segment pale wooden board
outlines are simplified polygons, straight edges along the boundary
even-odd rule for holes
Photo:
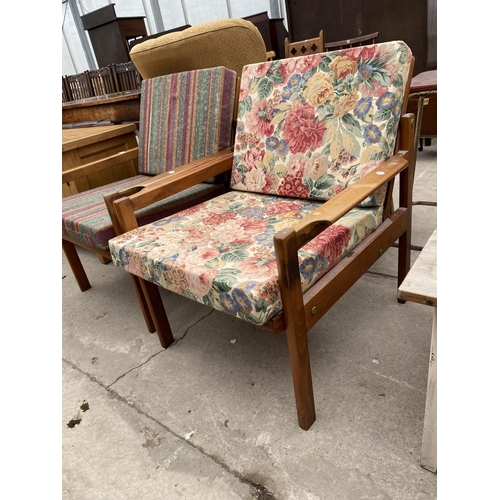
[[[398,298],[435,307],[437,307],[437,226],[398,290]]]

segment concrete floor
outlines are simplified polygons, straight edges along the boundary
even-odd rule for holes
[[[212,499],[341,500],[415,500],[436,498],[437,476],[422,468],[419,461],[422,434],[433,308],[411,303],[397,303],[396,250],[391,248],[310,332],[309,337],[317,420],[307,433],[298,428],[285,335],[268,334],[190,300],[161,291],[177,343],[163,351],[155,334],[148,334],[127,274],[113,265],[103,265],[89,252],[79,251],[93,288],[81,293],[63,254],[62,261],[62,493],[64,500]],[[437,224],[437,145],[436,141],[418,154],[413,200],[432,203],[414,206],[413,262]]]

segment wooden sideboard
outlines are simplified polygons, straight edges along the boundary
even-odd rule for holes
[[[134,148],[138,145],[136,134],[137,127],[135,123],[129,123],[120,125],[85,127],[62,130],[62,171],[66,170],[98,160],[119,152]],[[100,172],[62,185],[62,197],[64,197],[130,177],[137,174],[137,160],[132,160]]]

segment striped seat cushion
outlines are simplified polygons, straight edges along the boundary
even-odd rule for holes
[[[119,181],[74,195],[62,199],[62,233],[64,239],[65,236],[94,248],[108,249],[108,240],[115,236],[115,234],[103,197],[108,194],[130,187],[150,177],[142,175],[138,175],[128,179]],[[222,193],[225,188],[221,185],[216,185],[201,183],[185,190],[137,212],[139,225],[146,224],[208,199]]]
[[[160,76],[142,81],[142,87],[140,116],[139,165],[139,174],[156,175],[175,168],[197,159],[213,154],[222,149],[230,147],[236,83],[236,72],[223,67],[217,67]]]
[[[111,239],[109,245],[114,264],[135,275],[157,284],[173,292],[255,324],[263,324],[280,311],[282,307],[273,240],[274,235],[283,228],[288,227],[323,204],[319,201],[300,199],[289,199],[277,196],[233,191]],[[309,288],[354,248],[382,222],[382,207],[354,208],[298,251],[303,291]]]

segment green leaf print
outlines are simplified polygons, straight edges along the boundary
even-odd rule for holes
[[[257,93],[260,100],[263,100],[270,96],[272,92],[274,87],[272,81],[268,78],[263,78],[258,85]]]
[[[334,175],[328,174],[320,177],[316,180],[313,187],[319,190],[324,190],[329,188],[333,183],[335,179]]]
[[[227,252],[221,255],[221,259],[225,262],[243,262],[248,256],[249,255],[247,251],[235,249],[229,252]]]

